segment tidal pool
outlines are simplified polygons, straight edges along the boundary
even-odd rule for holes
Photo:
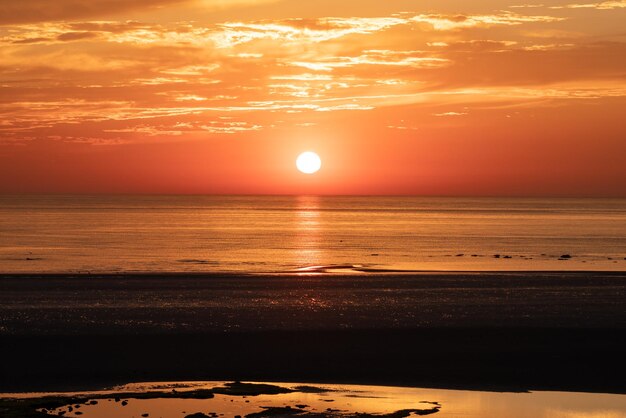
[[[537,392],[507,393],[376,386],[324,384],[211,382],[162,382],[158,383],[135,383],[100,391],[73,393],[40,393],[0,394],[0,412],[8,413],[9,417],[32,416],[27,412],[74,418],[162,418],[247,417],[253,418],[290,416],[303,417],[402,417],[432,415],[436,417],[505,418],[579,418],[583,417],[604,418],[626,418],[626,395],[559,392]]]

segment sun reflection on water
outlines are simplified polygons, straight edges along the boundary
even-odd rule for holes
[[[294,222],[294,232],[293,255],[294,264],[299,268],[305,268],[315,266],[321,266],[323,263],[323,251],[321,247],[322,225],[320,206],[320,198],[317,196],[298,196],[296,202],[296,206]]]

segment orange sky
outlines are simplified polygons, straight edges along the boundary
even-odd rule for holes
[[[512,0],[314,0],[23,0],[0,3],[0,192],[161,193],[227,193],[626,196],[626,0],[594,2],[560,0],[529,4]],[[304,150],[316,150],[323,159],[323,170],[310,177],[295,169],[295,157]]]

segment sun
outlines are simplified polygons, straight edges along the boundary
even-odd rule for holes
[[[322,164],[319,156],[315,152],[307,151],[299,155],[296,161],[296,165],[299,171],[306,174],[313,174],[320,170]]]

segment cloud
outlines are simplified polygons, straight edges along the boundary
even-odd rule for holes
[[[453,30],[476,27],[485,27],[499,25],[509,26],[527,23],[544,23],[555,22],[565,20],[565,18],[552,16],[531,16],[508,12],[488,15],[456,15],[456,16],[437,14],[423,14],[412,17],[410,20],[416,22],[429,24],[436,30],[440,31]]]
[[[92,32],[70,32],[59,35],[58,35],[56,39],[60,41],[71,41],[82,40],[96,37],[98,36],[96,33]]]
[[[466,112],[460,112],[448,111],[450,112],[437,113],[432,115],[439,117],[454,116],[461,116],[469,114]]]
[[[548,16],[529,16],[506,12],[486,15],[401,14],[389,17],[350,17],[346,18],[330,17],[311,19],[286,19],[274,21],[244,22],[229,22],[208,26],[189,23],[181,23],[165,25],[140,23],[135,21],[101,21],[44,23],[12,26],[8,35],[0,38],[0,42],[17,44],[48,43],[81,40],[89,40],[146,46],[167,46],[178,47],[185,46],[203,48],[210,44],[223,49],[233,49],[239,46],[261,41],[279,42],[284,46],[290,44],[297,46],[307,43],[316,43],[329,42],[353,35],[369,35],[399,26],[427,25],[437,31],[456,31],[468,28],[502,25],[507,26],[538,22],[546,23],[564,20],[564,18]],[[243,59],[262,58],[263,54],[256,51],[240,51],[236,56]]]
[[[467,85],[471,86],[490,85],[543,85],[561,82],[593,80],[600,82],[609,79],[618,79],[623,76],[626,63],[626,43],[620,42],[589,43],[585,44],[574,42],[548,44],[536,43],[531,39],[513,47],[506,51],[490,50],[460,50],[450,49],[443,54],[454,63],[440,69],[437,74],[433,74],[433,79],[444,85]]]
[[[56,24],[69,30],[80,31],[104,32],[113,33],[121,33],[133,30],[145,29],[151,26],[136,21],[128,20],[126,21],[94,21],[72,22],[58,23]]]
[[[36,37],[32,38],[24,38],[20,39],[10,40],[11,43],[16,44],[28,44],[43,43],[52,41],[52,39],[51,38],[41,37]]]
[[[527,46],[526,45],[523,49],[527,51],[545,51],[558,49],[569,48],[575,47],[575,44],[569,43],[556,43],[552,44],[535,44]]]
[[[0,1],[0,24],[29,23],[79,19],[112,14],[126,11],[180,3],[185,0],[135,0],[131,1],[123,0],[56,0],[52,1],[46,0],[21,0],[17,1]]]
[[[626,0],[618,0],[616,1],[607,1],[591,3],[568,4],[563,6],[551,6],[550,9],[589,9],[606,10],[610,10],[620,8],[626,8]]]
[[[324,42],[355,34],[366,35],[385,30],[402,25],[411,25],[417,23],[425,23],[431,25],[433,29],[438,31],[453,30],[475,27],[487,27],[497,25],[520,25],[526,23],[562,21],[566,18],[550,16],[529,16],[508,12],[503,12],[498,14],[482,15],[460,15],[426,14],[413,15],[404,13],[391,17],[381,17],[369,18],[361,17],[339,18],[333,17],[314,19],[289,19],[278,22],[259,22],[255,23],[233,22],[220,25],[222,32],[215,33],[214,40],[219,47],[228,48],[258,40],[280,40],[284,42]]]
[[[330,75],[315,74],[307,73],[303,74],[289,75],[278,75],[269,77],[273,80],[281,80],[302,81],[330,81],[334,78]]]
[[[240,44],[251,42],[257,40],[280,40],[284,42],[323,42],[354,34],[369,34],[407,23],[406,19],[391,17],[369,18],[355,18],[348,18],[290,19],[278,22],[259,22],[255,23],[233,22],[219,25],[222,30],[214,35],[214,39],[217,45],[222,48],[230,48]]]
[[[102,132],[125,133],[135,133],[144,134],[148,136],[179,136],[184,133],[180,130],[169,130],[161,126],[157,126],[140,125],[121,129],[106,129]]]
[[[204,75],[210,73],[214,71],[220,67],[220,65],[215,63],[204,65],[192,65],[180,67],[161,70],[161,73],[182,76],[187,76]]]
[[[533,105],[574,100],[596,100],[622,96],[624,59],[624,42],[592,44],[594,38],[540,39],[530,37],[528,30],[538,31],[537,24],[548,29],[563,18],[498,12],[466,15],[401,13],[379,17],[332,17],[221,22],[167,21],[153,23],[130,20],[59,21],[34,24],[17,24],[0,28],[0,85],[5,93],[0,99],[0,138],[14,138],[29,135],[55,135],[87,142],[101,134],[105,139],[164,141],[168,138],[203,138],[208,134],[223,135],[259,131],[276,125],[295,126],[304,122],[322,125],[337,113],[366,112],[393,106],[429,107],[423,115],[476,103]],[[386,119],[381,128],[410,129],[410,124],[391,123]],[[444,111],[440,116],[461,116]]]
[[[173,100],[182,102],[189,101],[205,101],[209,100],[208,98],[196,95],[195,95],[189,94],[191,95],[180,95],[178,96]]]
[[[413,130],[417,130],[420,128],[410,126],[402,125],[388,125],[387,127],[388,129],[403,130],[407,130],[411,131]],[[400,121],[403,122],[405,121]]]
[[[518,5],[514,5],[508,7],[510,8],[538,8],[545,7],[545,5],[543,4],[522,4]]]
[[[0,25],[11,24],[75,20],[106,16],[138,10],[145,11],[162,7],[176,6],[182,4],[187,4],[192,7],[200,7],[204,10],[209,10],[272,2],[277,0],[131,0],[16,0],[7,0],[0,2]]]
[[[313,61],[295,61],[287,63],[290,65],[316,71],[331,71],[336,68],[341,68],[367,65],[384,66],[400,66],[416,68],[434,68],[444,66],[451,62],[444,58],[426,56],[422,51],[402,51],[380,50],[371,50],[355,57],[336,57],[320,59]]]
[[[510,51],[512,47],[518,46],[518,41],[490,40],[469,40],[465,41],[450,42],[450,44],[446,44],[448,51],[484,51],[501,52]]]
[[[92,101],[72,99],[57,101],[46,101],[14,102],[0,105],[0,113],[11,109],[11,115],[6,115],[6,119],[11,125],[0,126],[0,131],[33,130],[53,127],[57,125],[78,125],[86,123],[166,118],[185,115],[193,115],[212,110],[213,108],[189,106],[185,107],[144,107],[136,106],[133,102],[123,101]]]
[[[115,35],[133,31],[145,30],[151,26],[132,21],[120,22],[96,21],[98,22],[67,22],[13,25],[9,26],[5,36],[0,37],[0,43],[26,44],[35,43],[60,43],[68,41],[82,40],[113,41]]]
[[[188,45],[203,47],[209,43],[224,49],[257,41],[276,41],[299,44],[304,42],[319,43],[357,34],[363,35],[370,34],[398,25],[411,23],[405,19],[389,17],[379,18],[325,18],[305,20],[301,19],[290,19],[268,22],[229,22],[211,26],[184,23],[172,25],[141,24],[133,21],[123,22],[98,21],[92,22],[65,22],[14,26],[10,36],[3,38],[4,41],[23,43],[41,41],[62,41],[100,37],[105,41],[119,43],[143,45],[169,45],[173,46]],[[263,57],[263,53],[243,52],[235,56],[245,59]]]
[[[225,121],[212,121],[208,124],[200,126],[200,129],[207,132],[215,134],[225,134],[230,135],[250,131],[257,131],[263,128],[261,125],[253,124],[247,122],[233,121]]]
[[[144,123],[137,125],[131,125],[121,128],[104,129],[103,132],[111,133],[130,134],[137,134],[151,136],[180,136],[186,133],[203,133],[208,132],[216,134],[232,134],[249,131],[257,131],[263,128],[260,124],[252,123],[245,121],[234,120],[230,117],[212,117],[213,120],[205,121],[180,122],[165,124],[154,124]]]

